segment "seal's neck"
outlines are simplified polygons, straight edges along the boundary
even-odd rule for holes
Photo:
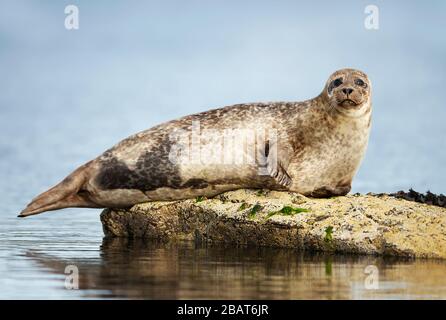
[[[363,119],[369,117],[371,113],[371,103],[368,101],[363,104],[357,109],[347,109],[337,106],[333,107],[333,113],[335,113],[339,115],[340,116],[345,117],[351,119]]]

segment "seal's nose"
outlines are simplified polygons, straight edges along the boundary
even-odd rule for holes
[[[342,92],[348,96],[349,95],[353,92],[353,89],[351,88],[344,88],[343,87]]]

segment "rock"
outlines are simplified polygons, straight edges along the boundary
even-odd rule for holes
[[[407,257],[446,258],[446,208],[417,203],[385,195],[351,195],[326,199],[307,198],[298,194],[287,192],[248,190],[238,190],[225,193],[210,199],[195,199],[166,202],[154,202],[135,205],[129,209],[105,209],[101,215],[105,236],[140,237],[169,241],[188,240],[218,242],[225,242],[243,245],[270,246],[294,248],[301,250],[311,250],[349,253],[386,255]]]

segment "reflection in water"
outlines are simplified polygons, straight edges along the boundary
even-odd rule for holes
[[[100,259],[66,260],[52,257],[35,250],[29,250],[26,255],[33,260],[43,269],[57,275],[63,275],[65,267],[69,264],[75,264],[79,269],[80,280],[79,287],[83,297],[166,299],[311,299],[425,298],[439,298],[446,297],[445,262],[430,260],[406,260],[374,257],[370,256],[345,256],[317,254],[306,254],[286,249],[235,247],[208,245],[200,245],[192,243],[164,244],[151,241],[113,238],[103,240]],[[368,275],[363,271],[367,265],[375,265],[379,271],[379,290],[369,290],[364,287]]]

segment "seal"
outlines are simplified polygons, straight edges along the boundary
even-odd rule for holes
[[[343,69],[333,73],[329,78],[321,94],[307,101],[238,104],[191,115],[155,126],[125,139],[95,159],[78,168],[61,182],[37,197],[19,214],[20,218],[47,211],[70,207],[111,208],[125,208],[141,202],[188,199],[200,196],[211,197],[223,192],[243,188],[265,188],[273,190],[287,190],[313,197],[326,197],[344,195],[350,191],[353,178],[358,169],[367,147],[371,121],[371,84],[366,74],[356,69]]]

